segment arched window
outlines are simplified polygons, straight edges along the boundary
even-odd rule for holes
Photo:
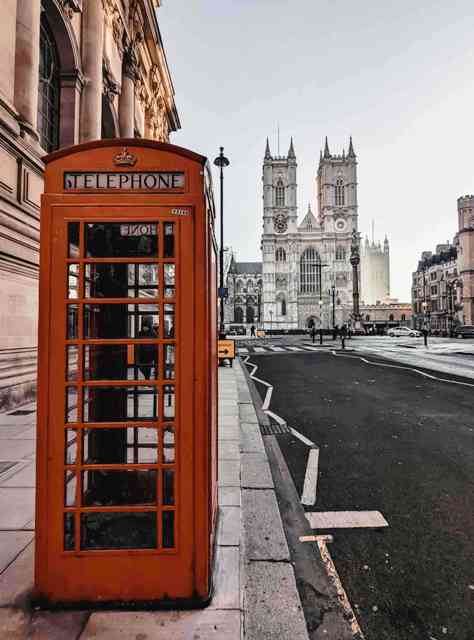
[[[248,279],[247,282],[247,291],[249,292],[253,290],[254,285],[252,280],[250,279]]]
[[[247,306],[246,311],[246,322],[249,323],[254,323],[255,319],[255,312],[254,307],[250,306]]]
[[[367,322],[370,321],[370,315],[366,315],[365,318],[365,319]]]
[[[286,253],[284,249],[280,247],[276,251],[275,258],[277,262],[282,262],[286,261]]]
[[[286,300],[284,297],[281,301],[281,314],[282,316],[286,316]]]
[[[277,183],[275,192],[276,194],[276,206],[279,207],[283,207],[285,204],[285,188],[282,180],[280,178]]]
[[[401,321],[406,321],[406,316],[407,315],[403,314],[401,316]]]
[[[343,206],[345,203],[344,184],[342,178],[338,178],[336,181],[335,192],[335,204],[338,206]]]
[[[235,288],[236,293],[241,293],[242,291],[242,282],[241,280],[237,280]]]
[[[394,321],[394,316],[395,315],[391,314],[389,316],[389,321],[392,322]]]
[[[243,311],[242,307],[235,307],[234,314],[234,322],[240,324],[244,323],[243,322]]]
[[[49,152],[55,150],[59,147],[60,115],[60,79],[59,58],[55,42],[45,16],[44,11],[41,18],[40,39],[39,72],[38,105],[38,129],[41,147]]]
[[[342,261],[345,260],[346,256],[346,252],[344,247],[340,246],[339,246],[337,247],[336,248],[336,260]]]
[[[319,282],[321,263],[319,254],[314,248],[310,247],[303,252],[300,259],[300,289],[301,293],[318,293],[320,284]]]

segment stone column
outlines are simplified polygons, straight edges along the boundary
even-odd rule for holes
[[[120,135],[124,138],[133,138],[135,129],[135,81],[136,77],[135,64],[131,54],[126,52],[124,56],[121,93],[119,103],[119,113]]]
[[[21,118],[21,127],[36,140],[38,140],[37,127],[39,69],[39,51],[41,4],[40,0],[18,0],[17,7],[16,30],[15,71],[14,102]]]
[[[104,11],[102,2],[98,0],[87,0],[84,9],[83,54],[83,69],[85,77],[85,85],[82,96],[80,141],[84,142],[101,138],[103,78],[102,64],[103,66],[104,24]]]

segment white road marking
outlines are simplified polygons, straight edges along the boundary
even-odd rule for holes
[[[389,526],[388,523],[379,511],[334,511],[332,512],[307,512],[305,515],[312,529],[354,528],[377,528]]]
[[[272,386],[268,385],[268,387],[264,401],[262,405],[262,409],[265,413],[269,408],[272,394],[273,388]]]
[[[265,412],[265,413],[271,417],[281,426],[287,426],[287,425],[286,421],[276,414],[271,411],[267,409]]]
[[[465,386],[474,387],[474,384],[465,382],[447,379],[443,379],[412,367],[408,367],[397,365],[390,364],[386,363],[378,363],[370,361],[360,356],[352,356],[343,354],[339,354],[334,351],[331,351],[332,355],[336,357],[346,357],[358,359],[369,365],[406,370],[415,372],[423,376],[433,380]]]
[[[296,430],[296,429],[290,427],[290,430],[293,435],[299,439],[305,444],[311,448],[316,447],[315,443],[314,443]]]
[[[260,383],[267,387],[272,387],[273,389],[272,385],[261,379],[256,377],[254,374],[257,368],[257,366],[255,365],[251,365],[255,367],[255,369],[253,373],[251,374],[251,378],[255,381]]]
[[[240,354],[248,354],[249,352],[250,351],[246,348],[242,348],[244,347],[237,349],[237,353]]]
[[[315,542],[322,541],[326,543],[332,543],[334,540],[333,536],[329,534],[325,535],[318,535],[300,536],[299,539],[300,542]]]
[[[267,349],[266,348],[258,347],[254,347],[254,352],[259,353],[266,353],[267,351]]]
[[[303,351],[303,349],[299,347],[287,346],[287,349],[293,351]]]
[[[273,351],[280,352],[282,352],[287,351],[284,348],[276,346],[270,346],[269,348]]]
[[[318,547],[326,569],[327,574],[334,585],[345,612],[345,616],[351,626],[351,630],[354,636],[358,638],[358,640],[365,640],[365,636],[363,634],[346,593],[344,589],[327,547],[326,542],[321,535],[317,541]]]
[[[301,498],[301,503],[307,506],[314,505],[316,502],[318,472],[319,452],[319,448],[311,448],[309,452],[304,482],[303,491]]]

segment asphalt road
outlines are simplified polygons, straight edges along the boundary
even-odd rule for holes
[[[328,548],[367,640],[474,640],[474,388],[429,380],[414,372],[382,367],[370,367],[358,359],[321,353],[251,355],[251,362],[258,365],[257,376],[274,386],[270,409],[320,447],[317,501],[308,511],[376,510],[382,512],[390,527],[382,529],[335,529],[315,532],[334,534],[334,541]],[[279,443],[300,497],[302,493],[309,449],[293,436],[278,436]],[[256,384],[262,397],[266,390]]]

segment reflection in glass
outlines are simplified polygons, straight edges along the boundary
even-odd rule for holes
[[[164,223],[164,258],[174,258],[174,247],[175,243],[174,230],[174,223]]]
[[[171,427],[166,427],[163,432],[163,462],[167,464],[175,462],[175,440],[174,429]]]
[[[156,511],[142,513],[137,512],[103,513],[81,513],[81,549],[144,549],[157,548]]]
[[[87,470],[82,472],[82,506],[128,506],[155,505],[157,498],[157,471],[152,469],[145,470]]]
[[[100,223],[86,224],[85,235],[86,257],[158,257],[158,223],[123,222],[121,223]]]
[[[131,464],[158,463],[158,433],[156,428],[127,427],[110,429],[105,428],[97,429],[84,429],[83,434],[83,464]]]
[[[163,411],[163,415],[165,419],[173,419],[175,416],[175,389],[173,385],[165,385],[164,388],[163,400],[164,404]]]
[[[65,464],[71,465],[76,463],[77,449],[77,431],[73,429],[66,429],[65,432]]]
[[[66,381],[72,381],[77,380],[78,376],[78,359],[79,347],[74,345],[70,345],[66,347]]]
[[[156,387],[147,386],[131,387],[123,387],[102,386],[98,387],[84,387],[84,422],[113,422],[130,420],[157,419],[158,413],[158,391]]]
[[[66,338],[70,340],[78,338],[78,304],[68,304],[67,307],[67,315]]]
[[[84,380],[131,380],[156,379],[158,375],[158,345],[154,344],[138,345],[110,344],[106,345],[84,345]]]
[[[163,472],[163,490],[162,497],[163,505],[171,506],[174,505],[174,471],[166,468]]]
[[[175,264],[164,264],[164,292],[165,298],[170,298],[175,296]]]
[[[97,263],[95,264],[86,264],[84,278],[84,297],[89,298],[123,298],[127,296],[127,265],[122,263],[118,264]]]
[[[128,265],[128,297],[141,298],[158,297],[159,293],[158,272],[158,264],[138,264]]]
[[[175,338],[175,309],[173,304],[164,304],[164,338]]]
[[[78,392],[77,387],[66,387],[66,402],[65,421],[68,423],[73,423],[78,421]]]
[[[175,379],[175,345],[171,345],[167,344],[169,345],[164,345],[164,375],[165,379]]]
[[[116,304],[84,304],[84,338],[119,339],[134,338],[155,339],[159,336],[159,305],[143,304],[136,305]]]
[[[64,513],[64,550],[69,551],[74,550],[75,546],[75,519],[73,513]]]
[[[79,258],[79,234],[80,222],[69,222],[68,225],[68,258]]]
[[[79,264],[68,264],[68,293],[67,297],[70,299],[74,299],[78,298],[79,280]]]
[[[163,511],[162,514],[162,542],[163,548],[173,548],[175,543],[174,542],[174,511]]]
[[[75,506],[76,502],[76,474],[71,471],[66,471],[64,477],[65,481],[64,506],[69,507]]]

